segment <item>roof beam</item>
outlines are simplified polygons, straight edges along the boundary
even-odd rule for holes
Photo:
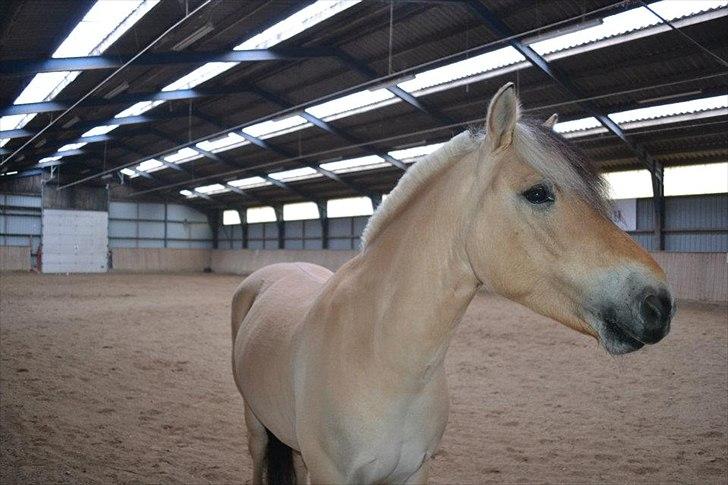
[[[253,62],[268,61],[297,60],[321,57],[329,57],[335,54],[332,48],[319,47],[312,48],[278,48],[205,52],[197,52],[191,51],[151,53],[142,54],[134,60],[132,66],[150,66],[192,64],[204,64],[210,62]],[[109,55],[97,56],[58,58],[15,59],[0,61],[0,75],[21,75],[51,72],[103,70],[119,68],[134,58],[132,55],[113,56]]]
[[[269,177],[266,173],[256,170],[251,169],[246,171],[252,174],[260,177],[285,190],[311,201],[317,201],[318,199],[283,182]],[[246,169],[246,167],[236,162],[219,155],[197,147],[193,149],[208,159],[235,169]],[[181,141],[156,129],[151,129],[150,132],[157,136],[174,143],[179,144]],[[233,187],[221,178],[216,178],[215,180],[222,183],[228,188]],[[258,199],[254,198],[249,193],[244,193],[246,197],[254,199],[262,203],[266,203]],[[237,189],[234,192],[238,194],[240,193]],[[177,164],[171,164],[180,168]],[[202,195],[200,192],[195,193]]]
[[[449,125],[455,122],[454,120],[433,107],[429,106],[423,101],[419,99],[395,85],[386,86],[386,89],[406,103],[436,120],[441,123]],[[380,77],[377,73],[364,63],[344,52],[340,51],[337,56],[345,64],[350,68],[360,73],[368,80],[373,80]]]
[[[346,180],[335,173],[324,169],[312,161],[303,159],[297,162],[312,169],[328,178],[336,182],[346,186],[361,195],[370,196],[372,192],[360,185]],[[266,141],[248,134],[241,130],[238,134],[246,139],[252,144],[262,149],[270,151],[286,159],[294,158],[294,155],[286,150]],[[213,119],[207,115],[198,111],[193,111],[194,115],[218,129],[224,128]]]
[[[364,143],[359,139],[321,119],[314,116],[305,111],[301,111],[298,115],[305,119],[313,125],[354,145],[360,145],[362,149],[380,157],[394,166],[404,171],[408,170],[406,164],[384,152],[372,145]],[[258,87],[250,86],[251,90],[263,98],[283,108],[288,109],[293,108],[293,104],[281,97]]]
[[[79,131],[86,131],[98,126],[105,125],[127,125],[147,123],[158,121],[165,121],[181,117],[187,117],[188,113],[167,113],[146,114],[117,118],[108,118],[103,120],[87,121],[73,125],[72,127],[66,128],[59,126],[48,129],[45,133],[66,133],[70,130]],[[29,137],[38,133],[34,130],[20,129],[0,131],[0,138],[20,138]],[[70,143],[73,142],[86,141],[81,138],[73,140],[65,140]]]
[[[478,0],[467,0],[468,5],[473,13],[485,23],[493,32],[502,37],[508,39],[508,43],[524,56],[533,66],[540,70],[555,82],[574,99],[581,99],[586,97],[576,85],[562,72],[552,65],[530,47],[517,38],[507,25],[494,14],[491,10]],[[605,114],[591,101],[580,101],[576,103],[589,114],[598,120],[603,126],[627,145],[641,163],[654,175],[659,171],[656,163],[641,145],[635,143],[629,139],[620,127]]]
[[[107,99],[106,97],[89,97],[76,107],[88,107],[107,106],[117,104],[135,104],[139,102],[163,100],[165,101],[184,100],[235,94],[240,94],[250,92],[244,87],[232,86],[217,88],[198,88],[168,91],[152,91],[133,93],[122,93]],[[65,99],[63,100],[54,100],[43,102],[8,105],[0,107],[0,116],[63,111],[74,105],[75,99]]]

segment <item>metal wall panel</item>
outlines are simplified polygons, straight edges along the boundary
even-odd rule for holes
[[[138,236],[137,231],[137,223],[134,221],[119,220],[115,220],[111,219],[109,222],[109,238],[135,238]]]
[[[0,194],[0,245],[13,246],[31,246],[31,262],[33,267],[37,267],[37,255],[41,242],[42,232],[41,211],[42,201],[40,196],[34,196],[7,194]]]
[[[667,197],[665,203],[665,229],[670,230],[699,229],[728,229],[728,194],[719,194],[715,195],[707,195],[696,197]]]
[[[308,238],[320,238],[322,235],[322,231],[321,222],[318,220],[308,220],[304,222],[304,226],[305,236]]]
[[[109,207],[109,219],[137,219],[138,204],[130,202],[110,202]]]
[[[193,208],[177,204],[168,204],[168,220],[173,221],[205,222],[207,222],[207,217],[202,213],[197,211]]]
[[[665,251],[688,252],[724,252],[728,251],[728,233],[710,233],[700,232],[702,233],[672,234],[669,233],[665,235]]]
[[[165,227],[165,222],[152,222],[140,221],[138,224],[139,238],[154,238],[159,239],[163,241],[164,237]]]
[[[5,205],[22,207],[41,208],[42,204],[42,201],[40,197],[32,196],[14,195],[8,194],[5,198],[4,203]]]
[[[163,221],[165,218],[165,204],[159,203],[139,203],[138,208],[138,218],[141,219],[156,220]]]
[[[212,234],[205,215],[191,208],[177,204],[168,204],[166,208],[164,203],[148,203],[110,202],[110,208],[109,231],[110,247],[162,248],[166,247],[185,248],[212,247]],[[166,211],[171,220],[165,221],[164,216]]]

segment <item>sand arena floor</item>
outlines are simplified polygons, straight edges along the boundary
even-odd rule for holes
[[[229,299],[240,277],[213,275],[151,275],[43,276],[27,274],[1,274],[0,285],[0,483],[108,483],[114,481],[145,483],[241,483],[249,481],[250,467],[242,421],[242,407],[229,370]],[[451,418],[441,446],[431,465],[431,483],[546,482],[556,483],[635,482],[727,483],[728,479],[728,313],[727,307],[682,303],[671,333],[662,344],[623,358],[610,358],[592,341],[502,299],[481,294],[470,306],[446,359],[451,389]]]

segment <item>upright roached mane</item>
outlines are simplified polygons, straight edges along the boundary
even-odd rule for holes
[[[574,147],[551,130],[535,120],[521,119],[517,125],[514,142],[519,144],[519,151],[526,156],[526,162],[559,188],[575,193],[604,215],[611,216],[611,205],[606,196],[606,184],[593,164]],[[452,163],[459,160],[467,154],[480,148],[487,135],[481,131],[470,130],[459,134],[432,153],[421,158],[405,173],[396,186],[371,217],[363,232],[361,239],[363,248],[379,234],[393,216],[420,191],[420,187],[445,169]]]

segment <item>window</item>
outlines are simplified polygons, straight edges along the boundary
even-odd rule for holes
[[[311,219],[315,219],[319,218],[319,211],[315,202],[303,202],[301,203],[284,204],[283,209],[283,219],[287,221]]]
[[[241,223],[240,216],[239,212],[235,210],[225,210],[223,213],[223,225],[238,225]]]
[[[273,207],[267,206],[262,207],[256,207],[247,209],[246,216],[246,221],[249,223],[272,222],[276,221],[276,216],[275,211]]]
[[[667,167],[664,174],[665,196],[708,194],[723,193],[728,192],[728,162],[711,164],[684,166]]]
[[[608,185],[608,195],[610,199],[627,199],[648,197],[652,197],[652,193],[651,176],[647,170],[630,170],[632,171],[611,172],[603,175]]]
[[[371,199],[367,197],[354,197],[352,198],[332,199],[327,202],[327,214],[328,218],[339,217],[370,215],[373,213],[373,208]]]

